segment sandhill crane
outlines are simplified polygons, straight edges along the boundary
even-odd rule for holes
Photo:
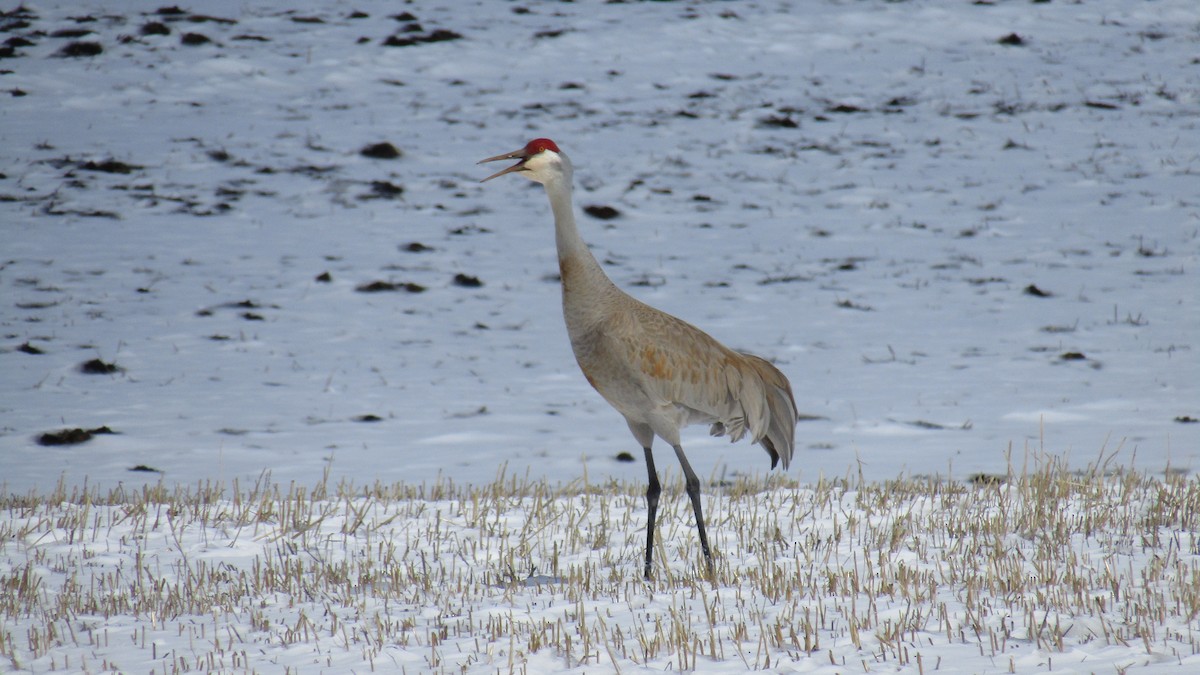
[[[576,360],[588,382],[624,417],[634,437],[644,449],[649,484],[646,494],[648,515],[643,576],[650,578],[657,506],[661,489],[651,449],[655,435],[671,445],[682,467],[709,576],[715,573],[706,534],[700,498],[700,483],[680,444],[680,428],[693,423],[710,424],[713,436],[727,435],[735,442],[747,434],[770,454],[772,469],[780,462],[786,470],[792,458],[797,411],[789,381],[775,366],[760,357],[731,350],[697,328],[673,316],[646,305],[617,288],[607,276],[577,231],[572,204],[572,164],[553,141],[542,138],[533,140],[520,150],[484,159],[480,163],[514,159],[517,163],[488,177],[483,182],[511,172],[544,185],[554,218],[565,322]]]

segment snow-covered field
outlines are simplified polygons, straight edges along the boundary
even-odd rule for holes
[[[1081,466],[1099,457],[1150,476],[1193,476],[1200,462],[1200,285],[1200,12],[1192,0],[1051,2],[561,3],[207,2],[195,5],[50,1],[0,7],[0,493],[52,495],[57,484],[142,495],[142,486],[251,486],[265,468],[283,488],[327,483],[489,486],[501,470],[581,508],[580,484],[611,485],[630,531],[552,572],[565,578],[574,563],[643,598],[694,592],[664,579],[654,592],[635,582],[644,466],[616,458],[637,449],[623,422],[579,376],[562,327],[550,217],[541,189],[515,178],[478,185],[490,170],[475,161],[551,136],[575,161],[578,205],[615,209],[615,218],[580,217],[583,232],[618,284],[733,346],[769,357],[791,378],[802,414],[791,491],[850,475],[857,490],[904,475],[956,479],[1008,472],[1008,459],[1037,450]],[[264,516],[265,542],[236,535],[246,516],[213,516],[174,538],[148,526],[72,543],[64,526],[3,531],[5,579],[66,545],[87,579],[90,557],[114,549],[107,566],[191,563],[191,548],[232,555],[231,570],[271,557],[290,527]],[[762,450],[709,438],[699,427],[683,438],[696,471],[717,485],[766,472]],[[505,547],[456,562],[480,580],[471,611],[498,615],[550,600],[538,590],[488,592]],[[587,661],[551,645],[528,663],[589,668],[684,667],[681,658]],[[663,513],[668,570],[689,571],[692,535],[684,510]],[[310,667],[311,640],[298,645],[221,668]],[[871,668],[959,668],[959,652],[934,646],[920,663],[865,659]],[[87,625],[150,631],[163,620],[132,610]],[[819,664],[764,640],[771,665],[811,670]],[[749,549],[727,557],[726,583],[766,561]],[[864,541],[821,561],[862,571]],[[435,667],[491,673],[509,662],[448,660]],[[1098,659],[1106,643],[1074,634],[1073,653]],[[709,485],[705,504],[736,511],[737,498]],[[633,610],[610,623],[626,633],[653,618]],[[712,532],[731,548],[731,519],[714,516]],[[1200,627],[1182,610],[1170,628],[1185,636]],[[349,530],[346,552],[382,544]],[[837,508],[807,522],[817,530],[837,527]],[[1131,555],[1133,566],[1153,566],[1158,544]],[[1000,657],[962,666],[963,671],[1010,668]],[[20,666],[40,671],[66,664],[50,655]],[[861,668],[857,644],[834,669]],[[1186,545],[1179,568],[1194,576],[1195,553]],[[381,520],[416,506],[381,503]],[[164,646],[199,638],[171,629]],[[686,604],[685,617],[704,619],[704,604]],[[956,618],[972,601],[946,599]],[[354,500],[329,501],[347,519]],[[794,498],[761,491],[763,505]],[[5,523],[33,517],[10,508]],[[658,463],[677,479],[669,452]],[[333,537],[327,519],[312,537]],[[1097,668],[1123,668],[1120,654]],[[431,498],[446,515],[461,508]]]
[[[1200,665],[1200,541],[1200,483],[1192,477],[1068,472],[1056,459],[1031,457],[1003,483],[867,482],[735,481],[709,497],[706,505],[717,563],[712,582],[697,575],[698,552],[682,490],[667,489],[660,514],[662,539],[653,582],[640,579],[644,501],[629,485],[572,483],[561,488],[515,479],[464,488],[445,481],[350,490],[323,485],[281,491],[265,481],[223,489],[116,491],[87,499],[69,488],[34,499],[1,500],[0,659],[6,672],[366,672],[734,672],[763,668],[778,672],[1194,672]]]

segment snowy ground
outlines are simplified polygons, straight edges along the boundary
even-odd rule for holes
[[[1200,664],[1200,543],[1200,480],[1093,471],[1076,474],[1054,459],[1032,457],[1005,482],[970,486],[932,481],[798,484],[784,480],[738,481],[707,499],[717,563],[713,581],[697,575],[698,549],[682,491],[666,490],[654,580],[643,583],[640,573],[643,507],[640,491],[621,486],[573,484],[562,490],[514,479],[465,488],[447,483],[353,491],[295,488],[285,493],[262,481],[231,492],[206,488],[111,493],[84,499],[69,489],[40,499],[0,499],[0,584],[0,663],[17,672],[327,672],[550,673],[699,671],[981,673],[1194,672]]]
[[[195,5],[50,1],[0,7],[0,492],[48,494],[58,482],[96,487],[251,482],[265,469],[280,483],[431,481],[445,475],[462,484],[488,484],[505,465],[507,474],[565,484],[614,478],[638,489],[645,468],[616,458],[637,448],[621,420],[578,375],[561,322],[550,215],[540,188],[516,179],[477,184],[490,170],[473,164],[539,136],[553,137],[575,162],[578,206],[611,206],[617,218],[580,217],[584,233],[619,285],[736,347],[772,358],[791,379],[802,414],[793,478],[804,484],[849,474],[882,481],[904,474],[953,477],[1006,472],[1006,456],[1033,448],[1084,463],[1101,455],[1151,474],[1200,469],[1200,293],[1200,14],[1192,0],[1051,2],[557,3],[208,2]],[[766,471],[762,450],[709,438],[698,427],[683,439],[698,473],[716,479]],[[111,429],[74,445],[39,445],[45,433]],[[383,142],[400,150],[391,160],[361,152]]]
[[[477,185],[488,170],[473,163],[539,136],[555,137],[576,162],[579,204],[613,206],[621,216],[582,224],[617,283],[734,346],[772,357],[792,380],[806,421],[798,430],[801,481],[863,469],[869,478],[1004,470],[1004,450],[1030,443],[1087,460],[1106,447],[1142,469],[1196,468],[1200,426],[1174,421],[1200,417],[1196,266],[1200,250],[1200,17],[1191,1],[1139,3],[812,3],[800,11],[777,5],[704,3],[425,5],[400,21],[396,4],[361,3],[361,19],[336,4],[207,3],[202,14],[159,15],[156,6],[39,3],[28,18],[10,7],[4,35],[33,42],[0,62],[7,97],[0,111],[3,331],[0,449],[9,490],[50,487],[60,477],[103,485],[275,475],[312,484],[331,461],[335,478],[490,480],[503,462],[512,473],[569,480],[583,472],[640,480],[643,468],[613,458],[636,448],[621,420],[578,376],[561,323],[550,217],[540,188],[515,180]],[[708,438],[699,428],[684,441],[702,475],[767,469],[761,450]],[[73,447],[38,447],[41,433],[106,426],[116,433]],[[388,48],[388,36],[432,36],[442,29],[463,38]],[[419,284],[421,293],[355,291],[374,281]],[[367,158],[359,150],[385,141],[403,153],[394,160]],[[100,44],[96,57],[55,56],[73,41]],[[96,358],[121,369],[111,374],[81,374],[79,365]],[[168,35],[142,35],[151,22],[166,26]],[[187,32],[212,42],[182,45]],[[459,273],[483,286],[458,286]]]

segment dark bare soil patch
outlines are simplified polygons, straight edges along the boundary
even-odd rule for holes
[[[461,273],[457,273],[454,277],[453,281],[454,285],[467,288],[476,288],[481,287],[485,284],[477,277]]]
[[[411,34],[398,34],[390,36],[383,42],[383,46],[394,47],[408,47],[423,44],[457,40],[462,38],[463,36],[457,32],[445,29],[437,29],[428,33],[415,35]]]
[[[236,25],[237,21],[233,19],[208,15],[196,14],[192,14],[187,17],[187,21],[193,23],[215,23],[225,25]]]
[[[491,233],[490,229],[476,225],[471,224],[453,228],[448,231],[450,235],[465,235]]]
[[[181,38],[181,44],[189,46],[198,46],[210,43],[213,41],[204,34],[192,32],[187,32]]]
[[[143,169],[144,167],[125,163],[114,159],[109,159],[98,162],[91,160],[78,165],[79,169],[90,171],[127,175],[134,171]]]
[[[104,218],[116,220],[120,220],[120,215],[112,211],[93,209],[65,209],[59,208],[55,203],[49,203],[44,206],[41,211],[44,215],[63,216],[74,216],[92,218]]]
[[[370,191],[359,196],[359,199],[365,201],[375,199],[397,199],[403,196],[404,190],[403,186],[384,181],[372,181]]]
[[[19,4],[16,8],[6,11],[0,11],[0,20],[9,21],[17,21],[34,20],[39,17],[30,9],[23,4]],[[10,25],[5,25],[0,30],[4,31],[13,30]],[[28,27],[28,25],[20,27]]]
[[[605,205],[588,205],[582,208],[586,214],[594,218],[602,220],[613,220],[621,215],[620,211],[613,207]]]
[[[380,142],[363,147],[360,151],[361,156],[377,159],[383,159],[387,160],[400,158],[402,155],[401,151],[389,142]]]
[[[45,301],[41,302],[18,302],[13,305],[19,309],[32,310],[48,309],[59,305],[58,301]]]
[[[50,33],[50,38],[58,38],[75,39],[87,36],[94,33],[89,29],[60,29]]]
[[[18,36],[14,36],[6,39],[4,42],[5,45],[11,47],[26,47],[35,46],[36,43],[24,37]],[[4,32],[1,29],[0,32]]]
[[[338,171],[338,166],[320,166],[309,164],[307,165],[299,165],[285,170],[289,173],[307,176],[311,178],[319,178],[323,176]],[[272,174],[276,171],[269,167],[264,167],[259,169],[259,173],[268,174]]]
[[[426,290],[424,286],[411,282],[395,282],[378,280],[357,286],[355,291],[365,293],[392,292],[404,291],[410,293],[420,293]]]
[[[121,372],[123,369],[114,363],[105,362],[100,359],[96,358],[80,364],[79,371],[86,374],[111,374]]]
[[[765,128],[772,128],[795,129],[801,125],[790,116],[784,115],[782,116],[770,116],[763,118],[758,121],[759,126]]]
[[[223,309],[242,310],[239,314],[243,319],[250,320],[265,320],[262,315],[248,310],[258,310],[264,308],[264,306],[250,299],[240,301],[223,303],[223,304],[197,310],[196,315],[205,317],[214,315],[218,309]],[[274,309],[280,309],[279,305],[269,305],[265,308]]]
[[[91,440],[95,435],[112,434],[117,433],[106,426],[86,430],[81,428],[63,429],[58,431],[43,433],[36,438],[36,442],[42,446],[54,446],[77,445]]]
[[[103,47],[99,42],[85,41],[72,42],[60,49],[57,55],[61,57],[71,58],[82,57],[91,57],[99,55],[103,52]]]
[[[143,464],[139,464],[129,468],[128,470],[132,472],[140,472],[157,473],[161,474],[164,473],[162,470]]]

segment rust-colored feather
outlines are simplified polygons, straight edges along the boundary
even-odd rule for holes
[[[572,332],[572,342],[584,373],[602,395],[631,421],[644,421],[657,429],[651,419],[656,412],[678,411],[678,427],[694,423],[711,423],[713,435],[728,435],[734,443],[749,434],[753,442],[760,443],[772,458],[772,468],[780,461],[786,470],[793,456],[796,407],[788,379],[773,365],[760,357],[731,350],[691,324],[642,303],[612,287],[616,293],[600,304],[606,309],[601,331]]]

